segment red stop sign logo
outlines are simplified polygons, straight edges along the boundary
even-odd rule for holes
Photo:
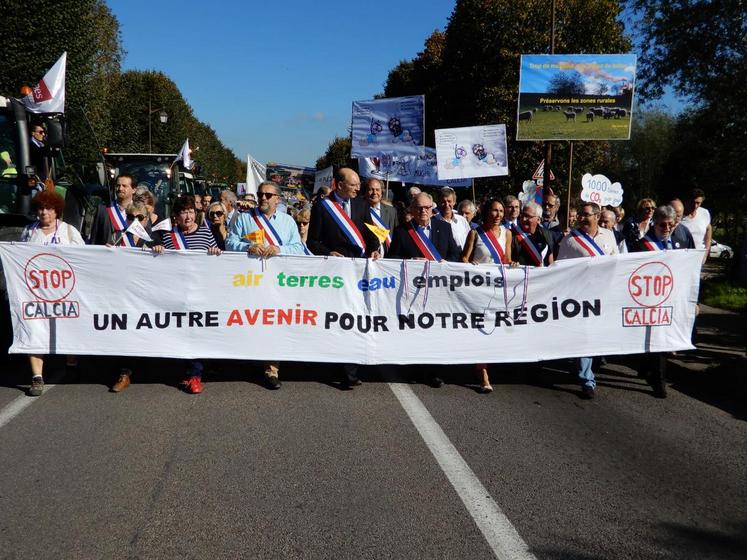
[[[665,264],[661,262],[653,262],[642,265],[633,272],[629,278],[628,285],[630,296],[640,305],[646,307],[654,307],[663,304],[670,296],[672,292],[674,284],[674,278],[671,269]]]
[[[75,286],[75,275],[69,263],[57,255],[46,253],[33,256],[27,263],[24,270],[24,276],[27,287],[40,300],[51,302],[61,301],[69,295]]]

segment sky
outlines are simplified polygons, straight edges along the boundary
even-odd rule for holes
[[[548,55],[529,55],[522,58],[520,93],[546,93],[554,76],[559,73],[574,70],[581,74],[587,94],[596,94],[602,84],[606,85],[609,91],[614,91],[614,87],[623,84],[625,80],[632,82],[635,76],[635,55],[626,54],[616,55],[556,55],[552,58]],[[554,68],[553,66],[565,66],[564,68]]]
[[[243,160],[249,152],[257,160],[313,167],[335,136],[347,136],[353,100],[368,100],[382,91],[389,70],[423,50],[425,40],[434,30],[445,28],[455,0],[380,0],[376,3],[333,0],[264,2],[229,0],[212,1],[107,0],[119,23],[126,55],[122,69],[154,70],[163,72],[174,81],[198,118],[214,128],[222,142]]]

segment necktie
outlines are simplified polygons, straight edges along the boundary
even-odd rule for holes
[[[350,217],[351,217],[350,205],[350,201],[348,200],[344,200],[343,202],[343,206],[345,211],[349,218]]]

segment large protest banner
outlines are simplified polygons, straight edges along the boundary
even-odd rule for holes
[[[383,180],[399,181],[405,183],[435,186],[466,187],[471,186],[471,179],[454,179],[442,181],[438,179],[436,150],[428,147],[420,147],[418,155],[412,154],[403,155],[395,152],[383,152],[380,157],[370,158],[358,158],[360,177],[374,177]]]
[[[315,172],[315,179],[314,183],[313,194],[316,194],[319,189],[323,187],[327,187],[331,189],[334,184],[334,170],[332,165],[326,168]]]
[[[398,363],[433,363],[522,362],[576,356],[611,355],[691,349],[690,337],[696,306],[702,251],[686,250],[641,253],[560,261],[547,268],[510,268],[424,261],[377,260],[313,257],[276,257],[264,260],[227,252],[217,257],[194,251],[168,252],[157,256],[145,250],[101,247],[42,246],[24,243],[0,243],[0,255],[7,282],[14,337],[10,352],[271,360],[284,359],[315,362]]]
[[[438,177],[442,180],[508,175],[508,166],[506,132],[505,124],[468,127],[435,130],[435,141],[436,145]]]
[[[521,55],[519,94],[517,117],[517,140],[628,140],[630,135],[636,67],[636,56],[632,54],[585,54],[581,55]]]
[[[352,147],[351,156],[355,158],[366,157],[377,157],[383,152],[395,151],[400,154],[412,153],[417,155],[417,147],[423,146],[424,122],[424,95],[363,101],[354,101],[352,105]]]

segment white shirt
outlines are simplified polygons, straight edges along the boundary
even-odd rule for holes
[[[471,229],[468,221],[462,216],[456,212],[452,212],[452,218],[449,220],[445,219],[443,215],[439,215],[438,218],[451,224],[452,235],[460,251],[463,249],[467,236]]]
[[[705,248],[705,238],[707,229],[711,222],[710,212],[706,208],[700,207],[696,211],[694,217],[684,216],[681,221],[682,225],[686,226],[692,235],[696,248],[701,249]]]
[[[67,223],[57,220],[55,229],[47,235],[39,227],[38,222],[31,224],[24,229],[21,237],[21,241],[46,245],[54,244],[67,245],[86,245],[77,229],[73,226]]]
[[[589,253],[580,245],[572,235],[568,234],[562,240],[559,245],[558,260],[564,259],[584,257],[590,257]],[[594,241],[606,255],[614,255],[619,254],[617,243],[613,232],[598,226],[596,235],[591,236]]]

